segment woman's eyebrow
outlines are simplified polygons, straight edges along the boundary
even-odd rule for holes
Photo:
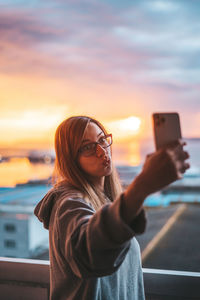
[[[81,142],[83,143],[87,142],[91,142],[91,140],[89,139],[85,139]],[[97,136],[97,139],[101,134],[105,134],[101,131]]]
[[[89,142],[91,141],[88,139],[86,139],[82,141],[82,143]]]

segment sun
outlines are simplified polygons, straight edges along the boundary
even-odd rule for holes
[[[141,121],[138,117],[132,116],[125,119],[121,120],[119,120],[119,125],[118,125],[120,129],[121,130],[125,132],[129,132],[133,133],[134,132],[138,132],[138,131],[140,127]]]
[[[123,119],[114,120],[116,121],[107,122],[106,126],[112,133],[117,139],[126,139],[133,136],[138,135],[140,130],[141,124],[141,120],[139,117],[133,116],[128,117]]]

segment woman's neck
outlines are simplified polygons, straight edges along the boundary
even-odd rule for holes
[[[93,178],[92,181],[95,186],[103,193],[104,193],[104,187],[105,177],[100,177],[102,178],[97,177],[99,178]]]

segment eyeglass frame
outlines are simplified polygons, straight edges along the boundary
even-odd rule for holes
[[[110,137],[111,138],[111,142],[110,144],[106,146],[102,146],[100,142],[92,142],[85,145],[79,148],[81,149],[78,150],[78,154],[83,154],[83,156],[84,156],[83,152],[81,150],[84,146],[89,145],[95,145],[95,150],[93,154],[86,156],[84,157],[89,157],[94,155],[95,154],[96,154],[97,149],[97,145],[99,145],[104,149],[105,149],[111,146],[113,142],[112,134],[108,134],[103,136],[101,136],[106,138]]]

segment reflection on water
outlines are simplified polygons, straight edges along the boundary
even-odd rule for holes
[[[10,186],[10,187],[14,186],[19,183],[25,183],[30,180],[47,179],[52,173],[53,169],[53,165],[43,164],[39,163],[35,164],[30,163],[28,159],[26,158],[13,158],[8,161],[0,164],[0,186]]]
[[[139,141],[132,141],[134,142],[129,142],[121,144],[116,144],[113,148],[113,160],[116,166],[117,165],[124,165],[137,166],[140,164],[141,164],[142,157],[141,153],[141,149]]]
[[[36,180],[45,179],[49,178],[52,174],[53,168],[53,164],[37,163],[31,163],[26,157],[22,158],[23,155],[27,157],[28,153],[18,151],[16,155],[21,155],[21,158],[12,158],[8,161],[0,162],[0,186],[14,186],[19,183],[24,183],[30,180]],[[141,166],[144,162],[146,155],[153,152],[154,148],[153,139],[139,140],[135,139],[132,141],[117,143],[115,142],[112,148],[114,165],[118,166]],[[200,143],[200,139],[188,139],[187,142],[186,150],[189,151],[191,168],[188,172],[196,172],[200,173],[200,162],[199,155]],[[8,156],[10,155],[14,156],[13,149],[11,154],[6,151]],[[5,155],[1,150],[0,154]]]
[[[31,163],[28,158],[24,157],[25,158],[21,158],[11,158],[10,160],[0,163],[0,186],[8,186],[12,187],[20,183],[25,183],[30,180],[38,180],[45,179],[49,178],[52,174],[53,170],[53,164],[37,163]],[[125,165],[136,166],[140,164],[141,162],[140,146],[138,142],[126,144],[121,145],[117,145],[113,150],[113,160],[115,165]]]

